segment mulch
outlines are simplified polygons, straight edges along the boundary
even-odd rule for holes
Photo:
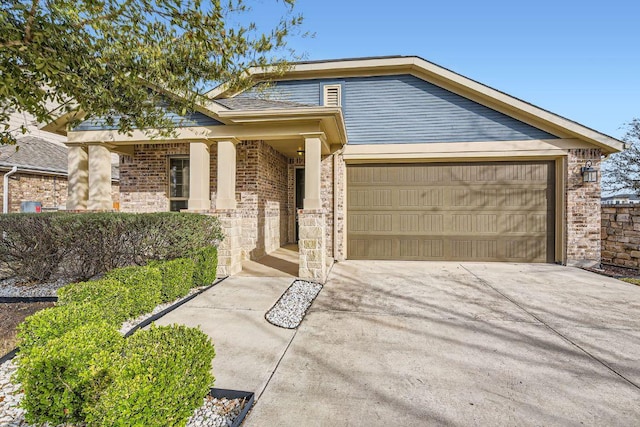
[[[16,342],[17,326],[27,317],[43,309],[54,306],[54,302],[34,302],[30,303],[24,302],[16,303],[0,303],[0,356],[4,355],[15,348]]]

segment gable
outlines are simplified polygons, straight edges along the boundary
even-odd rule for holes
[[[409,74],[384,76],[330,79],[292,80],[275,82],[263,88],[253,88],[236,96],[242,98],[264,98],[272,100],[294,102],[302,104],[321,105],[322,88],[326,84],[341,84],[342,104],[349,144],[372,144],[501,141],[545,139],[555,139],[553,135]]]

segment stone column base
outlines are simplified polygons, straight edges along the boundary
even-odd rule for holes
[[[326,224],[325,215],[322,210],[300,210],[299,213],[299,278],[322,283],[326,282],[328,271],[326,253]]]
[[[236,274],[242,270],[242,253],[241,249],[242,237],[242,219],[240,213],[235,210],[219,210],[212,214],[219,218],[222,230],[224,234],[224,238],[220,243],[218,250],[218,260],[217,275],[222,277]]]

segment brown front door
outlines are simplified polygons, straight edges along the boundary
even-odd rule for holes
[[[541,161],[515,162],[440,163],[375,165],[348,165],[347,170],[347,255],[349,259],[444,260],[473,261],[554,262],[555,179],[553,162]]]

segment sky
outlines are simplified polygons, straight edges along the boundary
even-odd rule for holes
[[[634,0],[539,0],[535,1],[401,0],[388,1],[316,0],[297,0],[295,10],[304,16],[303,29],[316,34],[311,38],[293,37],[289,45],[309,60],[314,60],[393,55],[415,55],[540,107],[617,138],[624,137],[624,125],[640,114],[640,1]],[[283,9],[276,0],[246,0],[260,17],[272,19],[282,13]]]

